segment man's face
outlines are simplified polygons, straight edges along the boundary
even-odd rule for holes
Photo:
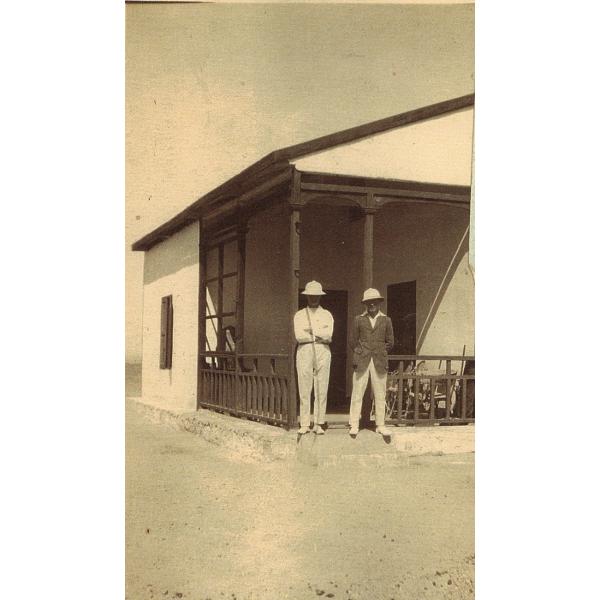
[[[378,313],[381,304],[381,300],[376,299],[374,300],[370,300],[366,302],[365,303],[367,310],[368,314],[373,317],[374,316]]]
[[[319,306],[321,297],[318,295],[307,295],[307,302],[309,307],[311,308],[315,308]]]

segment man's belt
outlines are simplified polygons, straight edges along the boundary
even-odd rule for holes
[[[327,345],[327,346],[331,344],[329,342],[319,341],[315,341],[314,343],[316,344]],[[302,345],[311,344],[314,342],[298,342],[298,345]]]

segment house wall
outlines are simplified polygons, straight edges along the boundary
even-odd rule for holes
[[[198,311],[198,291],[199,281],[198,224],[192,224],[147,251],[144,260],[143,340],[142,351],[142,395],[145,401],[156,403],[166,407],[195,410],[196,406]],[[161,297],[173,295],[173,349],[171,369],[159,369],[161,309]]]
[[[351,143],[342,145],[303,157],[294,162],[298,170],[407,180],[460,185],[471,185],[472,136],[473,132],[473,108],[470,107],[382,133]]]
[[[427,205],[386,206],[376,214],[374,222],[374,284],[385,297],[387,285],[402,282],[416,280],[416,314],[417,354],[438,354],[461,355],[465,346],[467,355],[474,354],[474,280],[468,265],[468,240],[469,215],[467,211],[451,207]]]
[[[244,353],[288,353],[289,292],[288,282],[289,240],[289,216],[283,203],[253,216],[248,223],[248,231],[246,239],[246,256],[244,322]]]

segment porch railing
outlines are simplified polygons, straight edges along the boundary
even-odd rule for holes
[[[475,356],[424,355],[389,355],[390,371],[387,382],[386,405],[386,423],[391,424],[423,424],[442,423],[453,424],[475,422]],[[208,352],[201,354],[198,373],[199,389],[199,406],[210,409],[277,425],[288,426],[289,389],[288,376],[288,354],[241,354]]]
[[[388,376],[386,402],[386,422],[391,424],[461,423],[475,422],[475,356],[424,355],[388,355],[391,371]]]
[[[288,354],[241,354],[208,352],[200,355],[198,376],[199,380],[199,406],[239,416],[279,425],[286,425],[288,421],[289,389],[286,371],[288,363]]]

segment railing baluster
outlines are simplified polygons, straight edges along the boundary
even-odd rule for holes
[[[228,408],[233,411],[235,410],[234,401],[234,396],[232,393],[232,381],[230,371],[225,375],[226,379],[226,398],[225,398]]]
[[[402,409],[404,397],[404,361],[401,361],[400,360],[398,369],[399,369],[398,391],[397,410],[397,416],[398,420],[402,419]]]
[[[288,398],[289,394],[288,379],[285,375],[282,379],[283,386],[282,384],[282,419],[287,423],[288,415],[288,411],[289,403]]]
[[[273,381],[274,387],[274,414],[275,418],[281,418],[280,412],[281,400],[281,387],[279,377],[275,376]]]
[[[241,396],[241,384],[240,369],[239,360],[236,352],[235,361],[235,378],[234,383],[235,405],[236,411],[240,412]]]
[[[415,375],[414,382],[414,388],[413,386],[414,394],[414,420],[415,424],[419,419],[420,417],[419,413],[420,411],[419,400],[419,385],[420,381],[419,380],[418,375]]]
[[[436,382],[437,380],[432,376],[430,379],[430,418],[431,420],[435,419],[435,388]]]
[[[461,397],[462,395],[462,400],[461,415],[463,420],[466,419],[467,403],[467,380],[463,379],[461,383],[462,392]]]
[[[258,414],[258,384],[257,380],[258,360],[257,358],[253,359],[252,380],[252,410],[253,414]]]
[[[451,390],[451,378],[450,380],[451,372],[451,361],[446,359],[446,377],[447,377],[445,386],[446,390],[445,413],[445,418],[448,419],[450,418]]]
[[[257,405],[256,403],[257,414],[263,417],[263,412],[262,407],[263,409],[262,394],[262,377],[259,370],[258,365],[258,360],[257,358],[255,370],[257,374],[256,377],[256,391],[257,389],[256,399]]]

